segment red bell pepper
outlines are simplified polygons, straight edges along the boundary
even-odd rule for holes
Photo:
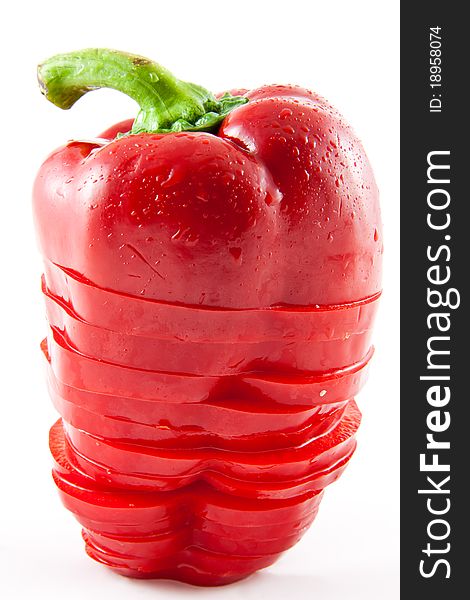
[[[34,187],[34,215],[45,268],[42,284],[50,332],[42,347],[47,360],[49,392],[62,418],[51,428],[50,445],[54,461],[53,476],[64,503],[81,522],[88,555],[120,573],[136,577],[169,577],[203,585],[230,583],[268,565],[300,539],[316,515],[324,487],[339,478],[354,450],[360,414],[353,399],[364,383],[372,351],[370,337],[380,292],[382,240],[377,190],[367,158],[358,139],[339,114],[322,97],[295,86],[270,86],[216,96],[198,86],[177,80],[161,66],[141,57],[114,51],[93,49],[54,57],[39,66],[39,82],[46,97],[61,108],[69,108],[87,91],[107,86],[129,94],[141,106],[137,118],[117,124],[92,141],[72,141],[50,155],[41,168]]]

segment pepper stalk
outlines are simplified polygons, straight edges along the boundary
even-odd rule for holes
[[[93,48],[53,56],[38,66],[38,80],[41,91],[47,99],[60,108],[69,109],[87,92],[102,88],[111,88],[124,93],[135,100],[140,108],[131,130],[130,134],[147,133],[166,133],[184,131],[215,131],[226,115],[235,108],[248,102],[248,98],[226,94],[218,99],[210,92],[201,86],[179,80],[162,66],[144,57],[114,50]]]

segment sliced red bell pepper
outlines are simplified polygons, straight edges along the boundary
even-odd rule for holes
[[[322,97],[295,86],[273,86],[215,96],[200,87],[177,80],[162,67],[144,58],[108,50],[88,50],[51,58],[39,67],[39,81],[46,97],[61,108],[70,108],[84,93],[98,87],[113,87],[135,98],[141,109],[136,119],[111,126],[98,141],[72,141],[50,155],[41,168],[34,186],[34,214],[45,265],[43,284],[50,334],[41,346],[46,357],[50,394],[62,417],[51,430],[50,444],[55,463],[53,476],[64,503],[83,525],[87,554],[121,574],[137,577],[169,577],[204,585],[227,584],[268,565],[301,537],[316,515],[323,488],[339,477],[354,451],[360,414],[353,399],[364,383],[371,354],[370,337],[380,291],[382,237],[376,185],[362,146],[340,115]]]

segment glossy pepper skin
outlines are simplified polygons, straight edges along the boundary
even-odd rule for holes
[[[71,269],[100,287],[162,301],[235,308],[267,307],[282,304],[309,306],[339,304],[365,299],[380,291],[382,237],[376,183],[361,144],[339,114],[322,98],[306,90],[291,86],[266,86],[245,94],[250,101],[233,110],[222,122],[216,134],[190,131],[172,134],[139,134],[115,138],[116,133],[129,130],[132,122],[126,122],[104,133],[102,142],[72,142],[52,153],[40,170],[34,190],[34,211],[42,254],[54,263]]]
[[[50,395],[62,418],[51,429],[50,446],[54,461],[54,478],[64,503],[82,524],[88,555],[122,574],[138,577],[169,577],[202,585],[228,584],[274,562],[279,554],[297,542],[315,518],[324,487],[338,478],[354,451],[360,414],[353,399],[364,383],[371,354],[370,337],[380,291],[382,237],[377,188],[363,147],[339,114],[322,97],[295,86],[266,86],[250,91],[240,90],[217,97],[200,87],[177,80],[163,68],[144,58],[108,50],[88,50],[50,58],[38,68],[42,93],[61,108],[70,108],[84,93],[98,87],[114,87],[132,96],[141,107],[137,119],[120,122],[92,141],[72,141],[52,153],[40,168],[34,187],[33,209],[45,269],[42,284],[50,330],[43,344]]]

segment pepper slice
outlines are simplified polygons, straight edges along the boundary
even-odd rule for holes
[[[231,526],[229,536],[222,534],[217,523],[204,520],[200,523],[192,519],[191,525],[171,533],[166,533],[154,536],[129,537],[125,538],[107,536],[87,529],[87,538],[92,543],[106,552],[129,555],[144,558],[151,556],[155,559],[164,558],[185,546],[192,545],[206,548],[207,550],[225,553],[229,555],[250,556],[261,554],[269,554],[285,551],[300,540],[316,516],[317,510],[304,519],[302,528],[293,522],[277,524],[277,531],[272,533],[272,537],[267,536],[264,527],[257,527],[254,531],[250,528]],[[290,534],[282,537],[279,532],[281,526],[290,528]]]
[[[98,287],[82,277],[45,259],[45,274],[42,279],[42,290],[61,300],[80,319],[101,328],[124,334],[145,336],[161,339],[182,339],[195,342],[261,342],[277,340],[315,341],[346,340],[353,334],[362,334],[372,329],[380,297],[380,292],[366,299],[349,304],[318,306],[284,306],[246,310],[232,310],[216,307],[190,306],[154,301],[146,298],[127,295]]]
[[[360,420],[360,413],[352,400],[348,405],[340,422],[329,431],[301,446],[271,451],[253,452],[230,451],[213,448],[191,448],[185,449],[159,448],[116,442],[84,432],[67,423],[63,424],[67,439],[72,447],[80,465],[87,461],[109,473],[109,481],[118,473],[157,480],[159,486],[167,480],[172,481],[176,478],[191,478],[209,471],[248,481],[264,482],[277,482],[305,477],[328,468],[350,455],[355,445],[354,435],[358,428]]]
[[[216,451],[190,450],[185,451],[159,450],[122,444],[119,446],[97,440],[78,430],[73,431],[72,445],[65,443],[67,460],[73,464],[76,469],[102,484],[117,488],[126,488],[144,491],[166,491],[189,485],[200,479],[209,482],[217,489],[242,496],[264,498],[286,498],[305,491],[320,490],[339,476],[355,448],[354,434],[359,425],[360,416],[355,403],[351,402],[340,424],[329,433],[298,449],[280,451],[287,456],[279,465],[270,464],[270,456],[275,458],[276,452],[250,453],[246,454],[222,451],[217,458]],[[54,428],[63,429],[59,420]],[[145,472],[151,468],[153,472]],[[139,474],[139,460],[141,465]]]
[[[354,330],[342,339],[297,341],[290,339],[245,343],[221,342],[194,342],[182,339],[170,340],[124,334],[97,327],[81,320],[57,298],[46,293],[46,312],[50,326],[60,331],[70,346],[82,354],[118,365],[148,370],[157,370],[195,375],[206,375],[223,376],[254,371],[260,373],[266,372],[297,373],[307,374],[347,367],[362,360],[370,347],[370,330],[356,335]]]
[[[222,406],[208,403],[172,405],[90,393],[66,386],[57,380],[49,368],[49,391],[54,404],[63,419],[78,429],[112,440],[133,442],[139,444],[181,448],[208,447],[246,450],[270,450],[302,444],[323,433],[340,420],[347,401],[333,405],[317,406],[307,410],[303,407],[294,407],[289,411],[280,409],[276,411],[268,405],[259,403],[255,404],[235,399],[230,405]]]
[[[108,535],[136,536],[139,530],[152,535],[180,527],[191,517],[218,523],[222,526],[253,527],[272,527],[287,523],[300,522],[318,508],[322,496],[319,492],[302,494],[294,498],[257,500],[221,493],[202,481],[181,489],[164,493],[141,493],[130,490],[117,490],[101,485],[90,477],[79,472],[68,459],[66,443],[62,427],[56,423],[50,430],[50,449],[55,462],[54,478],[60,489],[64,494],[63,499],[67,506],[78,517],[92,523],[108,524]]]
[[[334,339],[319,341],[300,341],[289,339],[278,341],[242,343],[210,342],[193,342],[180,339],[170,340],[123,334],[100,328],[80,320],[55,298],[47,294],[46,301],[47,314],[50,325],[62,332],[69,344],[82,354],[124,366],[149,370],[157,369],[169,372],[178,372],[187,374],[228,375],[252,371],[261,372],[304,373],[326,371],[351,365],[363,359],[370,346],[370,330],[359,334],[354,332],[346,334],[345,339]]]
[[[123,575],[138,578],[170,578],[197,585],[214,586],[232,583],[246,577],[255,571],[269,566],[275,562],[281,553],[253,557],[241,556],[232,556],[209,551],[205,548],[192,547],[173,556],[169,556],[164,560],[155,560],[149,557],[144,558],[122,555],[117,556],[103,551],[92,544],[86,535],[86,550],[89,556]]]
[[[69,447],[67,455],[76,470],[82,474],[92,475],[92,479],[101,485],[115,491],[127,489],[142,493],[168,493],[188,486],[198,481],[206,482],[215,490],[225,494],[253,500],[273,500],[290,499],[308,493],[317,493],[321,491],[340,477],[347,465],[355,449],[355,444],[353,444],[348,455],[330,467],[302,478],[277,482],[254,482],[236,478],[208,470],[205,470],[199,474],[186,477],[162,478],[157,479],[138,475],[131,475],[113,472],[108,469],[104,469],[88,460]]]
[[[363,386],[367,377],[367,367],[373,352],[372,347],[363,361],[351,367],[313,376],[286,376],[275,374],[264,375],[253,373],[225,377],[199,376],[136,369],[117,365],[85,356],[72,349],[57,330],[53,330],[42,344],[42,349],[57,379],[65,384],[75,388],[100,394],[171,403],[200,403],[208,401],[222,403],[234,397],[270,403],[274,406],[283,405],[309,408],[326,404],[335,404],[355,396]]]

